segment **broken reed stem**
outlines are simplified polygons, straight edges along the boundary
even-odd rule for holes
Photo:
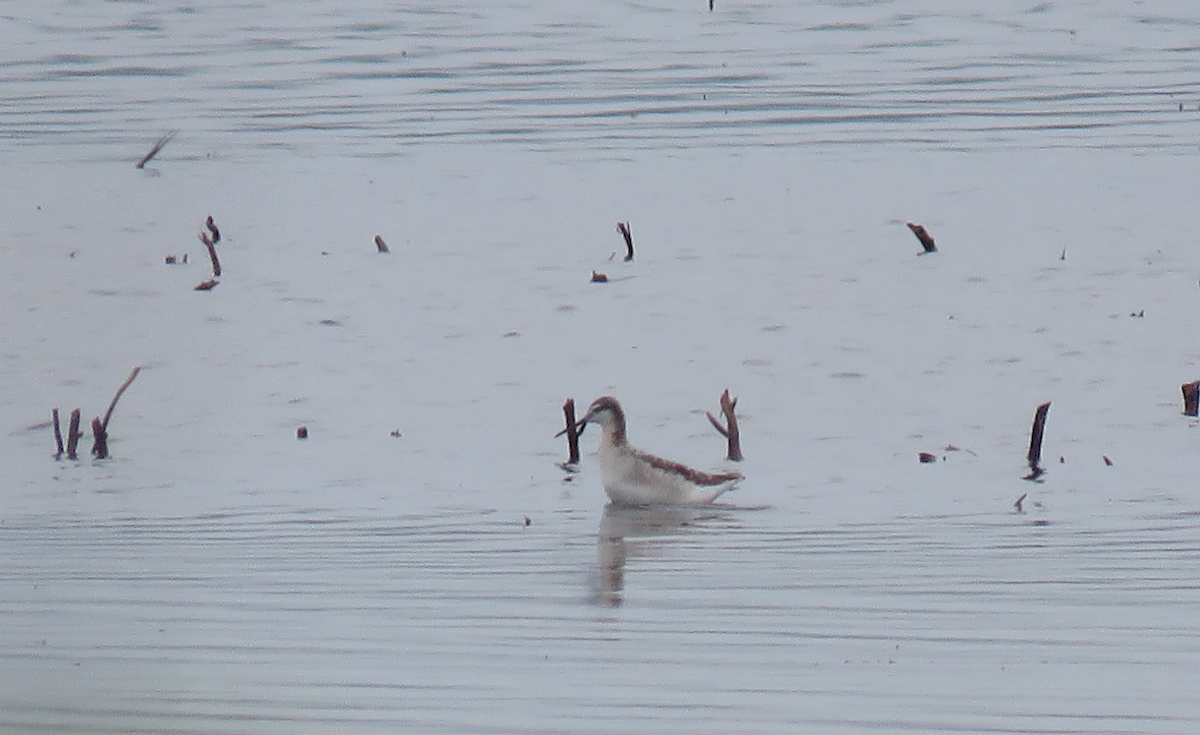
[[[574,399],[568,398],[564,404],[563,409],[566,425],[566,432],[569,450],[569,455],[568,464],[578,464],[580,460],[578,435]]]
[[[119,399],[141,371],[141,366],[136,366],[131,372],[127,378],[118,389],[109,405],[107,410],[101,423],[101,427],[106,430],[113,411]]]
[[[141,366],[134,368],[126,379],[117,390],[102,419],[98,417],[93,418],[91,424],[94,441],[91,453],[99,459],[108,459],[107,428],[112,414],[120,398],[140,372]],[[77,450],[78,442],[82,437],[80,430],[81,410],[77,408],[71,412],[66,449],[67,459],[78,460]],[[63,445],[59,421],[58,408],[53,408],[52,415],[57,451],[54,459],[60,459],[63,453]]]
[[[92,419],[92,427],[94,443],[91,452],[97,459],[106,459],[109,457],[107,443],[107,431],[98,416]]]
[[[1187,416],[1196,417],[1200,414],[1200,381],[1194,381],[1189,383],[1185,383],[1181,385],[1183,395],[1184,407],[1183,413]]]
[[[616,225],[624,240],[627,248],[627,254],[624,259],[624,262],[631,262],[634,258],[634,251],[630,223],[618,221]]]
[[[68,459],[73,461],[78,459],[77,450],[78,442],[82,435],[79,430],[81,415],[80,409],[76,408],[71,413],[70,417],[66,450]]]
[[[924,253],[930,253],[937,252],[937,248],[934,239],[928,232],[924,226],[910,222],[905,223],[921,243],[924,249]]]
[[[175,135],[179,131],[171,131],[158,139],[149,152],[134,165],[137,169],[143,169],[145,165],[157,155]]]
[[[201,232],[199,235],[200,240],[204,243],[208,251],[212,264],[213,276],[216,278],[221,276],[221,268],[215,248],[216,238],[210,237],[209,233]]]
[[[61,432],[59,416],[59,409],[56,407],[52,409],[52,419],[54,435],[56,446],[56,452],[54,456],[54,460],[60,460],[64,452],[64,446]]]
[[[735,411],[737,399],[730,396],[728,389],[725,389],[720,398],[721,411],[725,420],[724,426],[711,413],[706,411],[706,415],[716,430],[727,438],[727,453],[726,460],[731,461],[740,461],[744,459],[740,445],[740,434]]]
[[[1030,447],[1027,457],[1030,467],[1030,474],[1026,479],[1038,479],[1044,472],[1040,465],[1046,417],[1051,403],[1047,402],[1037,407],[1031,433]]]

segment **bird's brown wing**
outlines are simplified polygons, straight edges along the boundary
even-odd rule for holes
[[[744,475],[736,472],[724,473],[709,473],[700,471],[677,462],[646,453],[639,450],[635,450],[636,455],[655,468],[680,475],[690,482],[700,486],[714,486],[734,480],[744,479]]]

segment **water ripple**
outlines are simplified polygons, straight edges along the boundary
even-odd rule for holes
[[[909,518],[820,529],[771,528],[778,514],[730,507],[699,511],[626,511],[569,515],[530,527],[479,510],[385,518],[270,511],[174,518],[8,522],[0,531],[6,566],[5,634],[0,641],[0,674],[18,686],[7,695],[0,723],[9,729],[52,720],[96,732],[221,732],[233,721],[321,732],[351,725],[362,732],[446,722],[444,729],[463,732],[497,711],[520,731],[605,732],[586,712],[602,704],[603,718],[646,733],[680,723],[666,702],[685,703],[756,731],[804,721],[836,732],[859,729],[1120,732],[1122,720],[1179,727],[1179,687],[1163,686],[1200,654],[1191,617],[1200,593],[1191,573],[1200,557],[1196,515],[1163,516],[1120,531],[1027,524],[1020,516]],[[942,689],[937,706],[894,680],[920,671],[920,693]],[[595,607],[586,590],[593,574],[607,584],[607,604]],[[855,719],[827,718],[820,703],[859,713]],[[1117,682],[1099,672],[1133,669],[1146,676]]]
[[[5,20],[1,33],[15,42],[0,75],[8,94],[0,104],[0,137],[16,144],[105,148],[88,156],[129,157],[129,149],[176,127],[201,150],[275,148],[391,157],[428,141],[513,144],[530,148],[580,151],[647,148],[895,144],[962,150],[1013,147],[1187,148],[1196,113],[1194,41],[1187,36],[1197,19],[1069,14],[1054,7],[1036,12],[1012,10],[985,18],[968,11],[896,12],[891,3],[731,8],[710,14],[673,8],[612,4],[574,12],[552,4],[434,8],[357,6],[337,13],[318,4],[297,14],[259,7],[129,9],[117,6],[75,19],[42,5],[34,17]]]

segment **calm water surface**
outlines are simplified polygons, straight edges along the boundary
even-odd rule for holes
[[[312,0],[301,3],[48,3],[6,10],[0,26],[6,49],[1,66],[0,139],[7,147],[53,147],[55,156],[83,159],[135,157],[167,129],[182,131],[173,155],[245,155],[279,148],[303,154],[396,156],[430,142],[512,144],[545,151],[617,155],[640,149],[797,145],[897,144],[956,150],[1077,146],[1194,149],[1200,90],[1200,14],[1189,2],[1000,3],[978,10],[950,2],[903,0],[870,2],[722,3],[710,14],[702,2],[640,3],[357,4],[351,9]]]
[[[1145,518],[1128,528],[1069,528],[1020,516],[909,518],[883,523],[798,531],[770,510],[718,509],[565,512],[530,525],[484,512],[450,512],[426,517],[340,518],[323,514],[268,513],[157,520],[9,522],[3,529],[6,595],[0,669],[7,686],[1,723],[6,731],[171,732],[465,732],[609,732],[614,724],[635,732],[775,732],[795,728],[834,732],[1187,732],[1195,720],[1194,678],[1200,647],[1194,619],[1200,514]]]
[[[604,511],[596,495],[530,520],[471,506],[406,515],[296,509],[265,487],[258,498],[204,514],[23,513],[0,520],[0,728],[6,732],[172,733],[469,732],[559,733],[834,732],[1191,733],[1200,721],[1199,514],[1178,508],[1123,515],[1120,523],[1041,520],[1038,515],[910,516],[863,524],[823,523],[770,508]],[[987,6],[934,0],[810,3],[689,3],[336,4],[316,0],[299,3],[64,2],[4,8],[0,22],[0,146],[11,161],[131,162],[168,129],[180,132],[161,157],[251,160],[267,166],[278,156],[404,156],[446,145],[514,146],[554,157],[615,159],[650,149],[724,150],[747,146],[811,146],[832,151],[895,145],[930,152],[1095,147],[1188,154],[1195,152],[1200,86],[1200,10],[1188,2],[998,3]]]

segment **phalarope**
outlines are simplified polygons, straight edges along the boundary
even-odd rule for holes
[[[744,476],[738,472],[706,473],[675,462],[646,453],[631,446],[627,440],[625,415],[617,399],[604,395],[594,401],[585,415],[577,424],[581,429],[589,422],[600,424],[602,431],[599,449],[600,466],[603,486],[610,499],[617,505],[682,504],[707,504],[735,486]]]

